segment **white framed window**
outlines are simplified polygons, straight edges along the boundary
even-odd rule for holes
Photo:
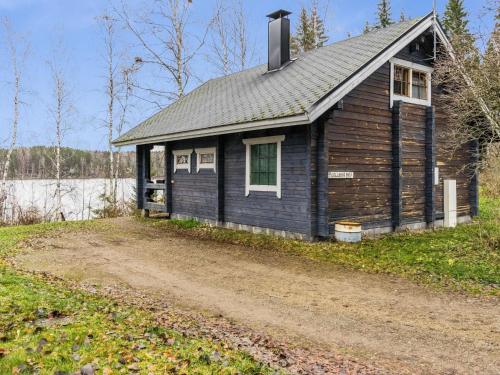
[[[213,169],[214,172],[216,172],[216,150],[215,146],[210,148],[199,148],[195,149],[197,157],[197,173],[201,169]]]
[[[392,108],[394,101],[398,100],[409,103],[430,106],[431,104],[431,93],[432,89],[431,82],[431,77],[433,68],[396,58],[390,59],[390,107]]]
[[[256,138],[244,139],[243,142],[246,146],[246,162],[245,195],[249,197],[250,191],[255,191],[276,192],[277,197],[281,199],[281,144],[285,138],[284,134],[279,136],[262,137]]]
[[[174,169],[174,173],[178,170],[188,170],[189,173],[191,173],[191,157],[192,151],[191,149],[187,149],[185,150],[176,150],[172,151],[174,158],[174,163],[173,161]]]

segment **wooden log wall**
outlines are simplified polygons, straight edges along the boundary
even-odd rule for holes
[[[400,108],[401,114],[402,148],[402,223],[406,224],[425,221],[425,205],[426,201],[425,180],[426,152],[425,148],[426,122],[427,117],[425,106],[403,103]]]
[[[391,192],[392,170],[392,112],[389,107],[390,73],[390,66],[388,62],[347,95],[343,100],[343,110],[333,110],[326,120],[329,149],[329,156],[328,167],[329,171],[354,171],[354,179],[329,179],[329,195],[328,204],[331,222],[343,219],[353,219],[364,223],[365,228],[380,226],[391,226],[391,209],[392,197]]]
[[[439,104],[435,103],[436,121],[436,165],[439,169],[439,185],[435,186],[436,190],[436,201],[435,206],[437,219],[443,218],[444,205],[443,196],[444,191],[443,184],[443,180],[448,179],[455,179],[457,186],[457,215],[461,216],[473,214],[471,204],[471,193],[474,182],[474,177],[470,170],[471,164],[474,160],[472,149],[469,145],[465,145],[455,150],[450,147],[450,134],[452,134],[449,129],[453,124],[449,123],[448,117]],[[435,97],[439,93],[434,93]]]
[[[431,107],[402,103],[397,114],[401,135],[400,159],[401,164],[400,181],[393,176],[395,158],[393,144],[393,111],[389,107],[390,95],[390,66],[388,62],[343,99],[343,109],[331,111],[326,121],[329,150],[328,171],[354,171],[354,178],[329,179],[329,222],[345,219],[360,221],[365,229],[376,227],[400,226],[405,224],[429,222],[443,217],[443,179],[457,179],[458,216],[474,214],[477,191],[474,176],[463,167],[472,162],[471,146],[465,146],[450,155],[446,146],[449,141],[449,126],[440,104],[436,102],[440,92],[433,90],[434,113]],[[439,168],[439,186],[433,183],[434,165]],[[397,179],[401,185],[395,192],[393,183]]]
[[[211,169],[201,169],[197,171],[195,148],[217,147],[217,139],[213,137],[204,138],[172,142],[170,152],[169,158],[173,159],[172,151],[187,149],[192,150],[191,157],[191,172],[183,170],[172,171],[172,212],[170,213],[217,221],[219,216],[218,175],[218,171]]]
[[[308,151],[309,151],[307,130],[305,126],[292,126],[294,127],[227,135],[224,145],[225,149],[225,174],[224,178],[225,194],[225,222],[243,224],[258,227],[303,234],[307,236],[311,236],[311,178]],[[265,192],[251,191],[249,197],[245,196],[245,160],[246,150],[242,140],[248,138],[270,136],[274,135],[285,135],[285,139],[282,143],[282,198],[278,199],[275,192]]]

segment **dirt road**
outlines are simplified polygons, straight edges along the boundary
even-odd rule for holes
[[[392,373],[498,374],[500,370],[500,309],[497,302],[432,291],[403,280],[382,275],[372,275],[272,252],[181,237],[147,227],[130,219],[120,219],[113,222],[114,229],[110,231],[66,234],[58,238],[45,240],[41,248],[18,256],[17,262],[26,269],[47,271],[74,280],[99,283],[103,285],[119,283],[162,298],[177,306],[217,314],[244,326],[300,346],[335,352]]]

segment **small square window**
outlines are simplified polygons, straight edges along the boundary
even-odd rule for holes
[[[192,150],[176,150],[172,152],[174,156],[174,173],[178,170],[188,170],[189,174],[190,173],[191,169],[191,158]]]
[[[203,148],[195,149],[197,156],[197,173],[202,169],[213,169],[214,173],[216,170],[216,148],[215,147],[211,148]]]
[[[189,163],[189,156],[187,155],[178,155],[177,154],[176,159],[177,166],[181,166],[186,165]]]
[[[214,161],[214,154],[210,153],[204,153],[200,154],[200,163],[203,164],[212,164]]]

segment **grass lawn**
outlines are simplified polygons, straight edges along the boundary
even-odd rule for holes
[[[358,244],[349,244],[330,242],[307,243],[300,241],[287,240],[273,237],[204,226],[194,221],[145,221],[156,226],[203,238],[255,247],[262,247],[277,251],[282,251],[320,261],[329,262],[370,272],[390,273],[414,280],[472,293],[499,295],[500,277],[500,200],[482,197],[480,203],[480,215],[471,225],[461,225],[454,229],[441,229],[416,232],[405,232],[383,236],[376,239],[367,239]]]
[[[159,327],[148,312],[124,306],[103,298],[68,289],[60,282],[54,281],[50,282],[41,277],[22,274],[14,270],[3,260],[6,255],[12,255],[19,243],[35,235],[48,234],[52,231],[92,228],[96,222],[48,224],[25,227],[0,228],[0,374],[58,374],[73,373],[90,364],[96,369],[96,373],[109,374],[132,373],[155,373],[235,374],[239,373],[250,374],[271,373],[271,370],[254,361],[246,354],[228,349],[220,344],[203,339],[187,338],[174,331]]]

